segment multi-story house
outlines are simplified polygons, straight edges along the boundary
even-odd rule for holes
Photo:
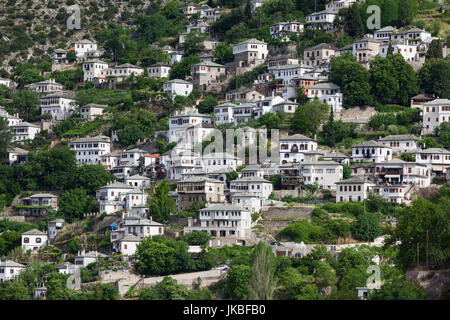
[[[226,76],[226,67],[222,65],[209,61],[204,61],[206,62],[196,64],[192,66],[190,73],[192,78],[194,89],[209,90],[215,87],[219,84],[220,80]]]
[[[163,91],[168,93],[171,97],[175,98],[176,95],[185,96],[187,96],[192,92],[193,88],[193,84],[187,81],[179,79],[173,79],[175,80],[168,81],[163,84]]]
[[[16,278],[22,271],[25,267],[26,266],[10,260],[6,260],[4,261],[0,261],[0,282],[8,281]]]
[[[201,177],[193,177],[178,181],[177,185],[178,199],[178,210],[181,211],[193,204],[201,202],[217,203],[221,203],[225,201],[224,190],[224,183],[221,181],[209,178]]]
[[[351,178],[337,182],[336,183],[336,202],[361,202],[365,200],[369,196],[371,189],[375,184],[367,179],[365,176],[353,176]]]
[[[95,77],[96,78],[103,78],[104,76],[104,71],[108,68],[108,64],[105,62],[98,60],[89,60],[84,62],[82,66],[83,70],[83,81],[93,81]]]
[[[237,63],[238,67],[244,68],[250,66],[254,67],[259,65],[263,63],[267,58],[268,54],[267,43],[253,38],[234,45],[233,48],[234,61]]]
[[[275,113],[274,108],[274,106],[284,102],[286,101],[283,98],[279,96],[275,96],[273,92],[272,91],[272,96],[265,97],[264,99],[257,101],[256,102],[256,107],[254,108],[254,112],[253,116],[255,119],[267,113]]]
[[[265,96],[259,92],[250,88],[242,87],[226,92],[226,101],[245,102],[261,100],[265,98]]]
[[[288,55],[279,55],[277,56],[270,57],[267,59],[268,65],[268,70],[269,70],[283,66],[290,65],[292,64],[295,65],[299,64],[299,59]]]
[[[417,45],[409,44],[406,42],[401,40],[399,41],[392,41],[391,44],[393,50],[392,54],[398,53],[402,55],[404,59],[408,62],[412,62],[416,59],[417,49]],[[379,54],[382,57],[386,57],[388,53],[389,43],[384,43],[380,45],[380,49]]]
[[[304,24],[299,22],[279,22],[281,23],[277,23],[270,26],[270,33],[273,39],[279,39],[284,42],[290,41],[290,35],[293,33],[298,33],[303,32],[304,26]]]
[[[413,198],[415,194],[415,186],[412,184],[393,184],[391,185],[376,185],[370,188],[372,192],[381,196],[388,202],[401,204],[402,203],[409,204]]]
[[[56,211],[58,210],[58,198],[56,195],[43,193],[37,193],[39,194],[34,194],[28,197],[20,199],[20,204],[15,206],[15,208],[19,213],[20,215],[29,216],[39,216],[43,215],[51,210]]]
[[[407,40],[412,43],[415,42],[415,43],[424,41],[430,38],[431,38],[431,33],[428,32],[419,28],[413,28],[402,31],[396,33],[391,36],[391,39],[396,40]]]
[[[168,134],[169,138],[169,142],[178,142],[177,132],[180,132],[180,129],[186,129],[189,125],[206,124],[212,124],[211,116],[200,114],[197,112],[183,111],[185,112],[179,112],[169,118],[169,132]]]
[[[336,162],[323,160],[325,161],[303,161],[301,164],[301,173],[304,178],[305,185],[317,183],[320,190],[321,189],[336,190],[336,183],[342,179],[343,175],[343,166]]]
[[[410,98],[410,107],[413,108],[418,108],[423,111],[423,105],[428,102],[430,102],[436,99],[436,97],[430,94],[419,94]]]
[[[331,10],[325,10],[317,12],[307,15],[306,20],[307,29],[308,28],[310,28],[314,30],[323,30],[327,31],[335,29],[335,25],[334,22],[337,16],[337,13],[336,13]]]
[[[339,13],[340,10],[345,8],[349,8],[352,4],[356,2],[356,0],[336,0],[338,1],[333,1],[329,3],[325,4],[325,9],[329,11],[331,11],[335,13]]]
[[[392,159],[392,148],[386,146],[380,143],[371,140],[354,146],[352,146],[352,160],[361,162],[366,161],[378,162],[387,161]]]
[[[273,76],[274,79],[279,83],[284,85],[288,85],[290,83],[292,79],[297,78],[304,75],[306,69],[303,65],[299,64],[287,64],[285,65],[280,65],[276,67],[274,67],[269,70]]]
[[[427,164],[432,166],[432,175],[442,175],[446,173],[449,166],[450,168],[450,151],[442,148],[428,148],[430,149],[419,150],[414,152],[416,161],[416,163],[421,164]]]
[[[183,229],[185,234],[192,231],[206,231],[214,237],[231,237],[241,239],[243,239],[251,236],[251,216],[250,212],[245,210],[239,206],[228,204],[211,204],[199,211],[198,222],[194,223],[190,219],[188,226]]]
[[[399,32],[398,31],[397,29],[391,26],[387,26],[385,27],[380,29],[374,32],[374,39],[376,40],[380,40],[385,41],[390,39],[392,34],[395,33]]]
[[[120,156],[118,152],[112,152],[110,153],[104,154],[99,157],[102,165],[104,168],[108,170],[113,168],[119,165],[120,161]]]
[[[259,198],[252,194],[244,192],[239,192],[237,193],[233,193],[231,196],[231,200],[232,204],[243,209],[243,210],[247,211],[251,213],[255,213],[255,212],[259,213],[264,203],[264,200]]]
[[[419,139],[417,136],[413,135],[391,135],[378,139],[378,142],[381,143],[386,146],[390,147],[394,152],[398,152],[403,153],[412,151],[418,148],[418,146],[417,142]]]
[[[11,129],[13,134],[12,141],[13,142],[22,142],[25,140],[32,140],[35,138],[36,134],[40,132],[41,130],[42,129],[38,126],[27,122],[20,122],[18,123],[10,126]]]
[[[273,112],[284,111],[282,112],[291,113],[295,113],[295,111],[299,105],[298,103],[288,100],[281,102],[273,106]]]
[[[132,186],[122,183],[118,182],[109,183],[99,189],[96,193],[96,198],[99,202],[100,212],[105,212],[109,214],[123,210],[131,210],[132,207],[137,206],[146,205],[147,201],[147,195],[144,191],[140,189],[136,189]]]
[[[268,199],[269,195],[273,192],[273,186],[271,182],[263,178],[257,177],[243,177],[230,182],[230,191],[231,195],[238,193],[243,193],[251,194],[262,200]]]
[[[64,49],[63,49],[60,48],[56,49],[51,52],[50,57],[52,60],[52,64],[56,65],[61,64],[68,64],[67,53],[68,52]]]
[[[243,160],[231,154],[227,153],[217,152],[218,153],[203,154],[202,157],[196,160],[196,165],[201,167],[206,173],[215,171],[220,170],[232,171],[236,169],[243,164]]]
[[[125,184],[127,184],[133,187],[143,189],[148,188],[150,185],[151,179],[147,177],[145,177],[137,174],[126,178],[125,179]]]
[[[342,93],[340,87],[330,82],[320,82],[304,90],[309,99],[319,99],[323,103],[328,105],[332,108],[334,112],[340,112],[342,109],[343,94]]]
[[[330,64],[331,60],[335,55],[336,51],[335,47],[329,44],[323,43],[315,46],[304,50],[304,63],[308,66],[319,66],[323,64]]]
[[[233,110],[233,108],[237,106],[238,105],[228,102],[223,103],[225,104],[221,104],[215,107],[214,108],[214,123],[217,125],[228,123],[234,123]]]
[[[232,108],[233,113],[232,117],[234,120],[234,126],[237,126],[246,123],[250,120],[254,118],[255,104],[249,103],[242,103],[239,105],[237,105]]]
[[[75,268],[84,268],[88,266],[90,264],[98,262],[99,260],[108,258],[108,256],[104,254],[100,253],[96,251],[91,251],[86,253],[83,249],[80,254],[76,256],[75,255],[74,262]]]
[[[381,42],[373,39],[366,38],[355,41],[352,46],[352,54],[356,57],[356,61],[360,63],[368,69],[369,67],[369,63],[373,58],[379,54],[380,50],[380,46]]]
[[[102,115],[105,108],[109,106],[106,105],[102,105],[90,103],[80,107],[80,114],[81,118],[88,120],[93,120],[98,117]]]
[[[98,47],[96,43],[86,39],[85,39],[75,42],[74,48],[76,55],[78,58],[82,58],[90,56],[94,56],[98,55]]]
[[[139,166],[141,157],[146,155],[149,153],[139,148],[134,148],[129,150],[125,150],[120,153],[120,156],[119,165],[128,165],[133,167],[137,167]]]
[[[75,108],[75,100],[73,94],[69,92],[59,91],[60,92],[51,93],[47,95],[40,98],[41,115],[47,114],[51,115],[53,120],[61,121],[67,119],[71,115]]]
[[[422,110],[423,118],[423,125],[422,134],[432,134],[437,127],[443,122],[450,121],[450,99],[437,99],[423,104],[423,112]]]
[[[429,186],[431,182],[431,165],[427,164],[422,164],[414,162],[407,162],[400,159],[393,159],[385,162],[376,163],[375,168],[375,180],[377,184],[387,184],[391,185],[402,184],[414,184],[420,188],[424,188]]]
[[[111,68],[106,68],[102,70],[102,77],[111,77],[115,78],[119,81],[128,78],[132,75],[136,76],[135,77],[143,75],[144,71],[144,69],[134,65],[127,63],[124,64],[115,66]]]
[[[199,157],[199,155],[190,151],[183,151],[176,153],[169,151],[168,154],[162,154],[162,164],[164,165],[168,180],[173,180],[177,181],[182,179],[183,175],[195,169],[196,165],[195,162]]]
[[[110,153],[111,142],[111,138],[104,136],[100,135],[93,137],[81,138],[71,141],[69,144],[71,150],[75,151],[78,164],[100,164],[101,162],[100,156]]]
[[[302,171],[299,163],[286,163],[278,166],[280,177],[281,175],[281,181],[282,189],[287,190],[298,190],[304,183],[304,178],[301,172]]]
[[[25,251],[32,250],[32,251],[37,250],[44,247],[48,245],[48,239],[47,234],[41,231],[36,229],[33,229],[26,232],[22,233],[22,242],[21,240],[23,250]]]
[[[8,124],[8,126],[10,126],[18,124],[22,122],[22,119],[19,118],[18,113],[13,115],[8,114],[7,112],[0,107],[0,118],[2,118],[6,120]]]
[[[286,135],[279,138],[279,145],[280,143],[279,152],[280,164],[284,164],[290,162],[300,162],[304,161],[305,157],[304,153],[309,151],[313,151],[317,149],[317,142],[310,138],[300,134],[295,134],[290,136]]]
[[[153,64],[147,68],[148,75],[149,77],[158,79],[163,78],[169,78],[169,74],[171,69],[170,65],[160,62],[156,62],[158,63]]]
[[[50,80],[45,80],[40,82],[34,83],[29,84],[25,86],[26,89],[35,91],[44,94],[44,95],[50,93],[54,92],[61,91],[65,88],[62,84],[56,83],[55,79],[48,79]]]

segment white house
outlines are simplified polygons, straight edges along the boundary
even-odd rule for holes
[[[336,0],[338,1],[333,1],[325,5],[326,10],[333,11],[331,12],[339,13],[340,10],[344,8],[349,8],[351,5],[352,4],[356,2],[358,0]]]
[[[50,80],[45,80],[40,82],[34,83],[29,84],[25,86],[26,89],[35,91],[41,93],[46,94],[54,92],[61,91],[65,88],[62,84],[56,83],[55,79],[48,79]]]
[[[8,124],[8,126],[10,126],[18,124],[22,122],[22,119],[19,118],[17,112],[15,115],[11,115],[9,114],[5,111],[1,109],[0,110],[0,118],[2,118],[6,120]]]
[[[286,101],[281,97],[279,96],[274,96],[273,92],[271,96],[265,97],[264,99],[254,102],[256,105],[253,116],[254,118],[258,118],[263,115],[269,112],[271,113],[275,113],[274,108],[274,106]]]
[[[22,271],[25,267],[25,266],[19,263],[10,260],[6,260],[4,261],[0,261],[0,282],[7,281],[11,280],[17,277]]]
[[[141,149],[135,148],[131,149],[122,151],[119,156],[120,156],[119,165],[129,165],[135,167],[139,166],[141,157],[146,155],[149,153]]]
[[[123,238],[119,241],[119,252],[123,255],[130,256],[134,256],[135,252],[136,252],[137,246],[141,240],[133,234],[129,234]]]
[[[28,151],[17,147],[14,147],[8,151],[8,162],[10,165],[17,164],[25,164],[27,160],[28,156]]]
[[[169,65],[161,62],[157,62],[157,63],[150,65],[152,66],[147,67],[148,76],[152,78],[160,79],[161,78],[169,78],[169,75],[171,68]]]
[[[82,66],[83,70],[83,81],[93,81],[94,78],[102,78],[104,75],[104,71],[108,68],[108,64],[105,62],[98,60],[91,60],[83,62]]]
[[[279,138],[279,143],[280,145],[279,150],[279,154],[280,164],[284,164],[290,162],[301,162],[305,160],[304,152],[313,151],[317,149],[317,142],[312,139],[300,134],[295,134],[290,136],[286,135]]]
[[[365,178],[367,177],[361,176],[353,176],[351,178],[337,182],[336,185],[336,202],[361,202],[365,200],[369,196],[371,188],[376,185]]]
[[[25,251],[30,250],[36,250],[44,247],[48,245],[48,239],[47,234],[43,232],[36,229],[33,229],[26,232],[22,233],[22,247]]]
[[[101,162],[101,163],[105,169],[111,169],[119,165],[120,161],[120,156],[118,152],[112,152],[110,153],[104,154],[99,157]]]
[[[304,65],[300,64],[287,64],[283,65],[280,65],[276,67],[274,67],[269,70],[275,80],[282,84],[287,85],[291,82],[292,79],[297,78],[304,75],[305,71],[307,70]]]
[[[286,42],[290,40],[290,37],[291,33],[298,33],[303,32],[304,26],[304,24],[299,22],[279,22],[281,23],[277,23],[270,26],[270,33],[273,39],[281,39],[281,41]]]
[[[365,161],[378,162],[387,161],[392,159],[392,148],[386,146],[380,143],[371,140],[354,146],[352,146],[352,160],[362,162],[360,161]]]
[[[40,132],[41,128],[38,126],[24,121],[10,126],[13,134],[12,142],[21,142],[28,139],[31,140],[35,139],[36,134]]]
[[[420,41],[424,41],[431,37],[431,33],[419,28],[411,28],[394,34],[390,37],[394,40],[407,40],[411,42]]]
[[[106,154],[110,153],[111,142],[111,138],[104,136],[100,135],[95,137],[81,138],[71,141],[69,144],[71,150],[75,151],[78,164],[97,164],[101,163],[100,156]]]
[[[301,164],[301,172],[305,180],[305,185],[317,183],[320,189],[336,190],[336,183],[342,179],[343,175],[343,166],[337,162],[324,160],[326,161],[303,161]]]
[[[80,114],[81,118],[88,120],[93,120],[103,114],[105,108],[109,106],[105,105],[102,105],[90,103],[80,107]]]
[[[343,94],[342,93],[340,87],[330,82],[320,82],[304,90],[309,99],[319,99],[323,103],[328,105],[332,108],[334,112],[340,112],[342,109]]]
[[[298,103],[289,100],[285,100],[287,101],[281,102],[273,106],[273,110],[275,113],[279,111],[282,111],[288,113],[295,113],[296,110],[299,105]]]
[[[48,224],[48,238],[50,241],[54,240],[57,234],[63,227],[65,223],[64,219],[55,219],[57,220],[50,221]]]
[[[244,192],[255,196],[263,200],[268,199],[269,195],[273,192],[273,186],[271,182],[263,178],[255,177],[244,177],[246,178],[241,178],[234,180],[230,182],[230,191],[231,195]]]
[[[416,161],[416,163],[421,164],[427,164],[432,166],[432,170],[434,174],[445,174],[449,166],[450,168],[450,151],[442,148],[428,148],[430,149],[418,150],[414,152]]]
[[[209,61],[205,61],[191,66],[190,73],[192,81],[194,88],[204,90],[204,91],[209,90],[216,88],[220,81],[225,77],[227,72],[227,68],[223,65]]]
[[[37,193],[27,197],[21,198],[19,201],[18,211],[20,215],[29,216],[40,216],[48,212],[50,209],[56,211],[58,210],[58,196],[52,194],[46,193]]]
[[[130,210],[132,207],[140,205],[146,205],[147,195],[144,191],[140,189],[136,189],[132,186],[122,183],[118,182],[114,182],[102,187],[97,190],[96,194],[96,198],[99,202],[100,212],[105,212],[109,214],[123,210]]]
[[[62,262],[62,263],[56,266],[57,271],[62,274],[74,274],[76,269],[75,265],[71,263],[66,261],[67,262]]]
[[[212,204],[207,207],[199,211],[198,223],[194,224],[191,219],[188,223],[188,226],[184,228],[184,233],[195,231],[205,231],[209,233],[214,237],[233,237],[242,239],[251,236],[251,217],[250,212],[243,210],[241,207],[229,204]]]
[[[234,45],[233,48],[234,61],[238,63],[240,67],[256,66],[262,64],[268,56],[268,52],[267,43],[253,38]]]
[[[436,99],[434,100],[423,104],[423,112],[422,110],[423,118],[423,127],[422,134],[432,134],[435,128],[439,126],[442,122],[450,121],[450,99]]]
[[[81,58],[89,56],[93,56],[97,55],[97,51],[98,47],[96,43],[89,40],[84,39],[79,41],[75,42],[74,47],[77,58]]]
[[[413,184],[420,188],[425,188],[429,186],[431,182],[431,164],[424,164],[413,162],[407,162],[400,159],[393,159],[388,161],[377,163],[375,165],[375,170],[374,175],[378,184],[386,184],[390,185],[397,184]]]
[[[198,112],[191,112],[185,111],[187,112],[183,112],[177,113],[169,118],[169,142],[178,142],[178,139],[175,133],[181,129],[186,129],[189,125],[204,124],[202,123],[208,124],[212,123],[210,116],[197,113]]]
[[[381,143],[386,146],[390,147],[395,152],[402,152],[400,153],[408,152],[412,151],[418,148],[417,142],[419,139],[417,136],[413,135],[391,135],[378,139],[378,142]]]
[[[99,261],[99,259],[108,257],[107,255],[100,253],[96,251],[92,251],[85,253],[83,252],[79,255],[74,258],[74,263],[76,268],[86,267],[90,264]]]
[[[325,10],[317,12],[307,15],[306,19],[307,27],[316,30],[333,30],[335,27],[334,22],[337,16],[337,13],[336,13],[331,10]]]
[[[398,31],[397,29],[391,26],[387,26],[385,27],[380,29],[374,32],[374,39],[377,40],[389,40],[391,36],[393,33],[397,33]]]
[[[245,123],[254,118],[254,113],[256,108],[255,104],[251,103],[242,103],[239,105],[237,105],[232,108],[232,112],[233,112],[232,118],[234,119],[234,126],[237,126]],[[261,112],[259,113],[264,114],[264,109],[263,111],[261,107]]]
[[[233,108],[237,106],[238,105],[229,102],[225,102],[225,103],[219,105],[215,107],[214,108],[214,123],[217,125],[228,123],[233,123],[234,121],[233,112]]]
[[[404,41],[393,41],[391,44],[393,50],[392,54],[398,53],[402,55],[404,59],[408,62],[411,62],[415,60],[417,52],[417,45],[409,44]],[[386,57],[388,53],[389,43],[385,43],[380,45],[380,49],[379,54],[382,57]]]
[[[107,68],[102,70],[102,76],[111,77],[127,78],[131,76],[133,74],[135,77],[140,76],[144,73],[144,69],[134,65],[127,63],[124,64],[115,66],[111,68]]]
[[[228,153],[217,152],[210,154],[203,154],[202,157],[197,160],[198,163],[206,173],[211,171],[222,170],[230,170],[228,171],[236,170],[239,166],[243,164],[244,159],[240,159]]]
[[[142,188],[140,189],[146,188],[150,186],[151,179],[140,175],[135,175],[125,178],[125,184],[127,184],[133,187],[138,188]]]
[[[258,197],[253,194],[244,192],[241,192],[237,193],[233,193],[231,196],[231,201],[233,205],[240,207],[244,210],[249,212],[252,213],[258,212],[259,213],[264,203],[264,200]]]
[[[179,52],[175,51],[170,53],[169,54],[170,61],[169,64],[172,65],[176,62],[181,62],[182,58],[183,58],[183,54]]]
[[[51,93],[47,95],[40,98],[41,116],[48,113],[52,115],[52,119],[57,120],[64,120],[68,118],[74,110],[75,99],[74,99],[72,94],[68,92],[58,91],[60,92]]]
[[[186,81],[179,79],[173,79],[175,80],[168,81],[163,84],[163,90],[164,92],[168,92],[170,96],[174,97],[177,95],[183,96],[187,96],[192,92],[193,88],[193,84],[187,81]]]

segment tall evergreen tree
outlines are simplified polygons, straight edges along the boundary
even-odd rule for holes
[[[255,247],[252,258],[252,265],[250,274],[249,289],[249,299],[258,300],[273,300],[273,295],[277,285],[277,280],[274,274],[275,270],[274,263],[274,256],[271,248],[262,242],[259,242]]]
[[[11,130],[6,119],[2,118],[0,118],[0,160],[4,159],[5,156],[8,151],[11,144],[12,134]]]
[[[442,47],[441,43],[439,39],[435,39],[431,42],[426,54],[426,60],[432,59],[435,58],[443,58]]]

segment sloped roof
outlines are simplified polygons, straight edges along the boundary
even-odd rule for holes
[[[136,236],[132,234],[128,234],[128,235],[121,239],[120,242],[140,242],[141,240]]]
[[[301,134],[296,134],[289,136],[290,135],[285,135],[280,137],[279,140],[287,140],[292,141],[303,140],[314,141],[314,140]]]
[[[352,176],[351,178],[344,180],[342,180],[338,182],[335,183],[337,184],[356,184],[370,182],[363,176]]]
[[[352,146],[352,148],[361,147],[376,147],[389,148],[384,145],[373,140],[369,140],[371,141],[368,141],[358,144],[354,146]]]
[[[26,232],[22,233],[22,235],[45,235],[47,234],[41,231],[36,229],[31,229],[33,230],[30,230]]]
[[[24,268],[25,266],[21,264],[11,260],[7,260],[0,262],[0,267],[20,267]]]
[[[378,141],[385,141],[402,140],[419,140],[419,138],[417,136],[413,135],[391,135],[378,139]]]

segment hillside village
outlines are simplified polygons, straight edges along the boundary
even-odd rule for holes
[[[212,0],[208,1],[155,1],[143,4],[132,1],[96,2],[72,1],[37,4],[32,1],[9,1],[0,24],[0,155],[4,161],[0,166],[0,300],[24,300],[175,299],[198,300],[227,299],[334,300],[449,299],[448,249],[450,182],[450,19],[448,2],[405,0],[296,0]],[[48,5],[49,18],[21,16],[31,21],[23,30],[11,19],[16,9],[26,5],[34,13]],[[76,4],[81,7],[81,30],[67,30],[64,6]],[[266,276],[277,280],[271,294],[256,297],[252,287]],[[368,30],[368,5],[381,6],[381,28]],[[366,282],[369,264],[382,269],[381,287]],[[258,255],[268,258],[269,274],[254,268]],[[65,285],[74,277],[81,277],[81,285],[74,289]],[[57,13],[53,27],[44,24]]]

